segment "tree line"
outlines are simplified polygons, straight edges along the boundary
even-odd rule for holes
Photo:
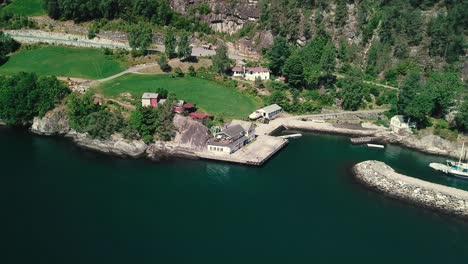
[[[135,23],[139,21],[145,21],[154,25],[165,26],[171,25],[176,28],[192,32],[211,32],[210,27],[191,16],[184,16],[174,12],[171,8],[168,0],[44,0],[44,7],[50,17],[54,19],[62,19],[73,20],[77,22],[87,21],[99,19],[105,19],[110,20],[119,18],[131,23]]]

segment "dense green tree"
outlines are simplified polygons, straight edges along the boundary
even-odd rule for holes
[[[455,117],[454,124],[455,122],[455,127],[460,131],[466,133],[468,133],[468,98],[465,98],[464,102],[461,105],[456,116]]]
[[[292,87],[297,88],[303,88],[304,86],[304,79],[305,81],[304,73],[304,69],[303,62],[302,58],[298,52],[294,52],[288,59],[283,67],[282,71],[284,75],[286,78],[287,83]]]
[[[129,28],[128,37],[130,47],[134,50],[132,51],[137,51],[141,53],[146,53],[146,51],[151,44],[152,42],[152,35],[153,35],[151,27],[145,23],[139,23]]]
[[[38,116],[43,117],[47,111],[52,109],[64,99],[69,94],[69,89],[61,82],[54,77],[38,77],[33,73],[20,73],[10,77],[0,77],[0,119],[10,125],[24,125],[30,123],[34,117]]]
[[[363,99],[365,92],[364,83],[359,79],[355,77],[347,77],[349,78],[342,79],[338,85],[341,88],[339,96],[341,97],[342,101],[342,107],[346,110],[356,111],[360,108],[363,103]]]
[[[212,58],[213,65],[212,66],[213,72],[220,74],[226,74],[230,68],[231,66],[231,60],[228,56],[228,52],[227,47],[223,44],[222,44],[217,47],[216,52],[216,53]]]
[[[289,101],[284,91],[280,90],[277,89],[272,92],[270,96],[267,97],[266,103],[269,104],[277,104],[285,109],[288,109],[289,105]]]
[[[463,89],[463,85],[458,74],[451,72],[435,72],[430,74],[429,78],[427,82],[426,89],[427,93],[429,93],[432,99],[434,106],[432,114],[435,117],[441,117],[449,112],[451,107],[455,105],[455,100],[460,91]]]
[[[178,58],[187,58],[191,56],[192,54],[192,48],[191,48],[188,35],[184,35],[180,38],[178,46],[178,50],[177,55],[178,53]]]
[[[74,129],[78,131],[84,131],[86,127],[87,123],[87,117],[93,113],[98,112],[101,108],[99,105],[94,103],[93,95],[91,93],[87,93],[82,96],[76,93],[72,93],[69,97],[67,101],[68,115],[70,122],[70,126]]]
[[[269,62],[269,67],[272,73],[277,76],[282,74],[281,70],[284,65],[289,57],[291,53],[289,45],[287,43],[286,39],[281,37],[276,37],[274,41],[272,48],[267,52],[266,56]]]
[[[347,0],[336,0],[335,20],[335,24],[340,27],[341,27],[345,25],[348,14],[347,8],[346,4]]]
[[[20,44],[2,31],[0,31],[0,65],[6,62],[7,60],[7,55],[17,50],[20,46]]]
[[[158,63],[160,67],[163,72],[170,72],[171,70],[171,66],[169,64],[167,56],[165,54],[161,54],[161,55],[158,60]]]
[[[169,28],[166,32],[164,40],[165,52],[166,56],[170,59],[173,58],[174,53],[175,55],[176,47],[176,39],[172,28]]]

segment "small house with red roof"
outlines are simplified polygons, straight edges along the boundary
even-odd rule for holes
[[[202,121],[202,122],[208,119],[212,119],[213,117],[213,116],[206,113],[202,113],[194,112],[189,114],[190,117],[195,120]]]
[[[233,77],[238,77],[251,81],[260,80],[265,81],[270,79],[270,72],[268,68],[262,67],[251,67],[237,66],[233,68],[232,67]]]

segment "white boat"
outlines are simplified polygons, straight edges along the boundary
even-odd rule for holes
[[[256,111],[251,114],[249,116],[250,119],[253,120],[259,119],[261,117],[261,113],[258,111]]]
[[[437,170],[441,171],[445,173],[459,178],[468,179],[468,163],[466,163],[462,162],[462,158],[464,153],[464,142],[463,144],[461,154],[460,153],[460,158],[458,162],[447,160],[446,163],[448,164],[432,163],[431,162],[430,167]]]
[[[382,149],[386,147],[384,145],[374,144],[367,144],[368,147],[377,148],[381,148]]]
[[[294,138],[298,138],[302,137],[302,134],[287,134],[289,135],[278,136],[281,138],[285,139]]]

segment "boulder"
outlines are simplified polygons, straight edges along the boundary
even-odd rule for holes
[[[30,129],[33,133],[44,135],[62,135],[66,134],[70,131],[70,127],[69,120],[67,115],[65,106],[60,106],[48,112],[44,117],[40,118],[41,117],[36,117],[33,119],[33,123]]]

